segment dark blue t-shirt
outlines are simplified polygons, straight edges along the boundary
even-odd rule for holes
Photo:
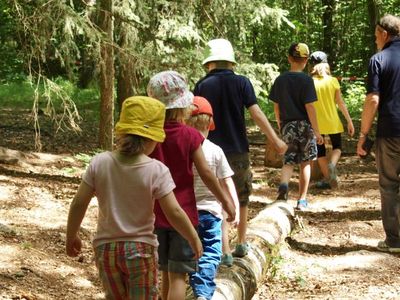
[[[208,138],[214,143],[220,146],[225,153],[245,153],[249,152],[249,148],[246,131],[245,116],[245,109],[257,103],[253,87],[249,79],[243,76],[235,74],[232,70],[226,69],[215,69],[210,72],[196,84],[193,95],[205,97],[210,103],[213,109],[214,119],[216,129],[210,132]]]
[[[382,50],[371,57],[368,69],[368,74],[367,93],[375,93],[379,94],[378,118],[376,137],[400,137],[400,38],[393,39],[393,41],[386,43]]]
[[[317,97],[313,80],[310,76],[302,72],[292,72],[288,71],[283,73],[277,77],[271,89],[269,96],[271,100],[279,105],[280,118],[281,126],[285,125],[288,122],[296,120],[309,120],[305,106],[305,104],[317,101]]]

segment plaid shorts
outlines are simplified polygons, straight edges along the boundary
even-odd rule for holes
[[[307,161],[315,160],[317,156],[317,147],[316,138],[310,123],[305,120],[301,120],[297,121],[291,121],[285,124],[282,129],[282,138],[284,142],[288,145],[288,149],[284,156],[284,164],[292,165]]]
[[[114,242],[103,244],[95,248],[95,257],[100,279],[104,288],[106,299],[150,299],[154,300],[158,299],[158,292],[157,283],[158,285],[157,265],[158,261],[155,247],[145,243],[139,242],[134,242],[123,241],[119,242]]]

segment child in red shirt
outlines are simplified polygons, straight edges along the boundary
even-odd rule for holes
[[[229,216],[229,220],[233,220],[235,216],[235,210],[232,199],[223,192],[215,176],[208,166],[201,148],[204,137],[195,129],[184,124],[184,121],[190,113],[190,107],[193,101],[193,95],[189,90],[185,80],[179,73],[172,71],[166,71],[157,74],[151,78],[147,88],[148,95],[161,101],[166,105],[166,119],[164,127],[166,134],[166,140],[157,146],[151,156],[161,161],[169,168],[176,186],[174,193],[180,205],[187,214],[193,225],[197,226],[199,222],[194,191],[194,180],[192,168],[194,163],[200,176],[209,189],[213,192]],[[162,273],[162,300],[185,300],[186,283],[185,279],[187,273],[197,272],[197,261],[188,243],[170,224],[158,205],[156,203],[155,210],[156,217],[155,226],[159,244],[159,266]]]

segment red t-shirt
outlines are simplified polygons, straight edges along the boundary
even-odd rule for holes
[[[174,193],[177,200],[182,208],[186,213],[194,226],[198,226],[198,216],[194,191],[193,161],[192,156],[195,150],[199,148],[203,142],[204,138],[196,129],[175,121],[167,121],[164,126],[166,137],[164,142],[158,145],[150,156],[163,162],[169,169],[176,186]],[[157,200],[154,209],[156,217],[155,224],[155,228],[170,228],[172,227],[167,220],[159,205]]]

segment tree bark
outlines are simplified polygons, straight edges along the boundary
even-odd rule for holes
[[[134,95],[134,72],[135,68],[133,58],[129,53],[126,53],[124,49],[128,49],[130,40],[129,39],[129,34],[126,29],[124,24],[120,22],[120,33],[121,37],[118,43],[119,47],[117,61],[118,61],[117,82],[117,96],[118,110],[120,111],[122,104],[125,99]]]
[[[114,61],[113,38],[113,23],[112,16],[113,0],[102,0],[100,3],[99,27],[104,33],[105,38],[102,42],[100,52],[101,57],[100,62],[100,86],[101,102],[100,113],[99,136],[99,145],[101,149],[108,150],[112,150],[113,146],[113,133],[114,121],[113,117],[114,113]]]
[[[333,26],[333,18],[335,10],[335,0],[323,0],[322,2],[323,6],[325,9],[322,16],[323,34],[323,39],[322,50],[326,53],[330,55],[333,54],[332,52],[332,48]]]
[[[370,36],[370,48],[369,46],[370,52],[370,56],[371,56],[375,53],[376,49],[375,38],[374,31],[375,33],[375,27],[379,19],[380,11],[379,6],[381,5],[381,1],[379,0],[368,0],[367,3],[368,7],[369,23],[368,31],[367,35]]]

